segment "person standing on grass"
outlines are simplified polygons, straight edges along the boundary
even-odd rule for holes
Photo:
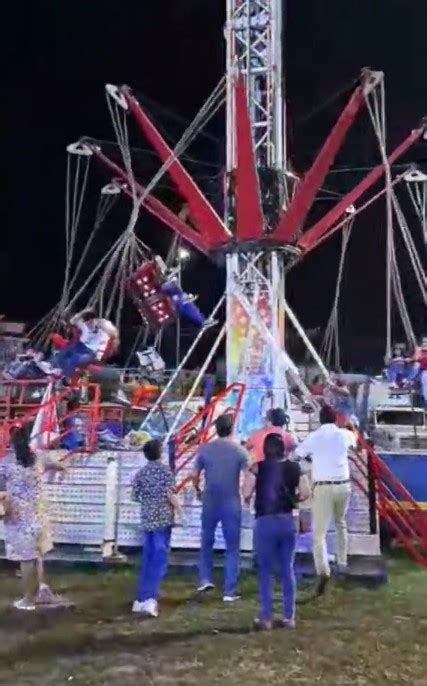
[[[53,544],[48,515],[48,507],[44,493],[43,472],[47,470],[58,471],[65,471],[63,464],[51,460],[47,453],[36,454],[31,449],[25,428],[18,426],[12,430],[11,445],[14,455],[10,462],[6,457],[2,472],[3,482],[0,495],[4,509],[4,534],[7,560],[20,562],[24,596],[13,603],[17,610],[34,611],[37,605],[64,604],[64,600],[53,594],[45,580],[43,560],[44,556],[53,548]]]
[[[347,529],[346,516],[351,494],[349,455],[349,450],[356,446],[356,438],[353,432],[336,425],[337,416],[335,410],[326,404],[319,412],[320,428],[312,432],[301,442],[296,451],[297,457],[311,457],[313,487],[312,502],[313,555],[315,567],[318,578],[317,595],[323,595],[330,577],[330,568],[326,543],[326,537],[331,518],[334,522],[337,542],[337,561],[339,574],[347,571]]]
[[[148,462],[135,476],[132,485],[132,499],[140,504],[141,510],[141,525],[143,532],[143,549],[136,596],[132,609],[133,612],[155,617],[159,614],[158,605],[161,583],[167,571],[168,557],[172,529],[175,514],[179,514],[180,509],[177,497],[174,492],[174,478],[169,466],[161,462],[161,443],[156,440],[149,440],[143,447],[144,454]]]
[[[245,485],[245,499],[248,504],[255,490],[255,514],[254,547],[256,555],[260,611],[254,625],[260,629],[271,629],[273,617],[272,584],[275,572],[278,567],[282,588],[282,610],[279,626],[295,628],[295,607],[296,585],[294,566],[298,527],[298,517],[297,506],[299,502],[307,499],[311,493],[307,477],[301,473],[300,465],[288,458],[288,452],[283,438],[280,434],[270,433],[265,438],[263,449],[264,459],[251,467],[252,482],[247,478]]]
[[[215,425],[218,438],[201,446],[196,457],[196,464],[193,481],[198,496],[202,501],[200,566],[199,567],[200,580],[199,591],[203,592],[214,588],[213,579],[213,549],[217,525],[221,523],[226,549],[224,591],[223,602],[233,602],[239,598],[237,594],[240,560],[241,507],[240,484],[240,477],[243,471],[247,469],[249,462],[249,456],[246,450],[232,439],[233,419],[231,415],[225,414],[217,418]],[[200,487],[200,479],[203,472],[204,478],[204,489],[202,494]]]

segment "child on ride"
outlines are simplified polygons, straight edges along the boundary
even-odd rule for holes
[[[117,348],[119,343],[119,336],[118,331],[114,325],[108,320],[102,318],[98,318],[93,310],[87,309],[73,316],[70,320],[70,324],[78,330],[79,334],[78,340],[72,342],[65,348],[56,354],[54,360],[54,367],[58,368],[65,377],[72,377],[78,367],[85,367],[94,362],[102,359],[107,349]]]
[[[178,315],[184,317],[200,328],[206,327],[208,324],[212,326],[212,321],[206,319],[198,307],[194,303],[195,297],[189,294],[185,293],[179,285],[177,279],[171,279],[160,286],[160,291],[170,297],[175,306]]]
[[[160,291],[169,297],[172,301],[179,317],[182,316],[201,329],[210,327],[216,325],[216,321],[210,318],[206,319],[200,309],[195,304],[196,296],[187,293],[183,291],[176,276],[177,270],[175,269],[168,273],[167,267],[160,256],[156,256],[155,261],[160,273],[165,280],[160,286]]]

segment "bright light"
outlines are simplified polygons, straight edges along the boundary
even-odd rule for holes
[[[181,247],[178,252],[178,257],[179,261],[185,261],[189,259],[191,255],[189,250],[185,248]]]

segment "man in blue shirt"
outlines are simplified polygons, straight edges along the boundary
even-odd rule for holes
[[[200,560],[200,582],[199,591],[206,591],[215,587],[212,581],[213,567],[213,550],[216,528],[221,523],[226,546],[225,580],[223,602],[232,602],[238,599],[237,588],[239,574],[241,515],[240,478],[242,471],[248,467],[249,457],[247,451],[232,439],[233,419],[231,415],[224,414],[217,419],[215,423],[218,439],[201,446],[196,458],[196,464],[193,480],[196,490],[202,501],[202,526]],[[204,489],[202,495],[199,484],[202,471],[204,476]]]

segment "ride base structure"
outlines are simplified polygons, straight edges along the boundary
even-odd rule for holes
[[[128,553],[140,547],[139,506],[130,500],[130,485],[133,477],[144,461],[141,451],[133,449],[102,449],[94,443],[94,425],[103,420],[103,408],[92,401],[87,407],[86,440],[84,448],[75,453],[52,449],[58,459],[67,460],[68,472],[62,480],[47,478],[46,488],[50,504],[56,551],[52,558],[62,560],[112,561],[122,559],[120,553]],[[176,474],[176,486],[183,508],[184,518],[173,531],[172,549],[185,552],[184,563],[194,559],[194,552],[199,547],[201,506],[192,487],[190,476],[197,450],[202,443],[215,438],[214,423],[216,417],[224,412],[231,413],[235,427],[238,421],[245,393],[245,385],[236,383],[229,386],[189,420],[183,423],[174,436],[173,451],[168,450],[167,457]],[[366,457],[352,465],[355,486],[349,513],[349,546],[351,558],[356,564],[357,576],[383,578],[383,567],[371,564],[379,561],[378,523],[375,504],[372,500],[372,479],[366,470]],[[299,536],[298,551],[304,560],[311,556],[311,542],[309,508],[300,513],[305,530]],[[241,545],[242,552],[250,554],[252,550],[253,513],[246,507],[243,514]],[[46,423],[39,422],[40,434],[32,437],[55,442],[67,433],[66,423],[55,423],[55,430]],[[21,423],[41,413],[48,418],[57,406],[57,399],[52,398],[37,409],[30,410],[20,419]],[[302,435],[314,427],[312,415],[296,415],[295,429]],[[218,532],[215,545],[219,552],[224,548],[223,536]],[[334,554],[334,532],[328,534],[329,553]]]

